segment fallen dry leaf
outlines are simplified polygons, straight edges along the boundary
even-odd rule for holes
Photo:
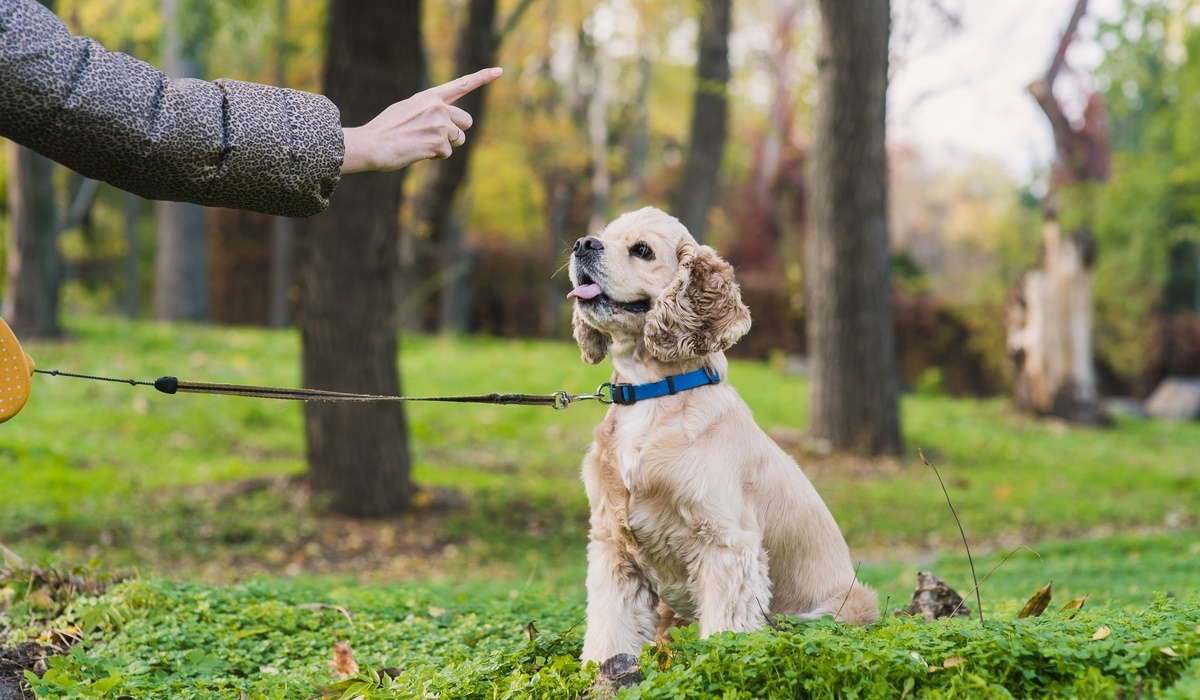
[[[47,645],[64,645],[69,646],[83,639],[82,630],[77,626],[71,626],[66,628],[51,628],[46,630],[39,636],[37,640],[40,644]]]
[[[967,660],[965,658],[957,656],[953,656],[946,658],[943,662],[943,667],[947,668],[951,668],[960,665],[965,664]]]
[[[1172,647],[1167,646],[1159,649],[1165,655],[1176,658],[1177,654]]]
[[[659,638],[656,642],[655,661],[660,671],[665,671],[669,669],[673,658],[673,654],[668,643]]]
[[[1111,633],[1111,629],[1107,626],[1100,626],[1092,636],[1092,640],[1095,641],[1106,639]]]
[[[1062,607],[1059,612],[1073,611],[1068,617],[1068,619],[1074,619],[1076,613],[1081,610],[1086,602],[1088,595],[1075,599],[1069,602]]]
[[[1018,615],[1018,619],[1022,619],[1040,616],[1048,606],[1052,597],[1051,592],[1052,584],[1052,580],[1036,592],[1026,603]]]
[[[327,662],[327,666],[331,667],[331,673],[335,678],[342,679],[355,675],[359,672],[359,667],[354,657],[349,643],[345,641],[339,641],[334,643],[333,647],[334,651],[334,659]]]

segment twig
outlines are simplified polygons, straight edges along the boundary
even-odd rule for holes
[[[952,618],[965,601],[965,598],[969,598],[972,593],[978,594],[978,588],[996,571],[1018,552],[1022,550],[1026,550],[1041,559],[1041,555],[1031,548],[1025,545],[1022,545],[1013,550],[992,568],[964,597],[964,600],[958,603],[947,618],[947,621]]]
[[[533,0],[523,0],[518,7],[513,10],[503,23],[502,27],[496,34],[497,38],[502,40],[515,29],[525,11],[533,4]]]
[[[861,560],[855,564],[854,576],[840,606],[834,616],[835,620],[839,617],[853,590],[854,586],[858,581],[858,575],[861,565]]]
[[[1077,0],[1071,16],[1056,48],[1055,53],[1044,77],[1045,82],[1052,87],[1059,72],[1064,65],[1067,51],[1074,38],[1079,23],[1087,10],[1088,0]]]
[[[760,613],[763,617],[767,625],[778,631],[781,629],[780,625],[770,615],[768,611],[764,609],[761,603],[761,600],[756,597],[755,601],[760,610]]]
[[[354,626],[353,613],[347,608],[341,605],[320,603],[306,603],[295,606],[300,609],[311,610],[323,610],[327,609],[334,610],[342,614],[351,625]]]
[[[555,652],[559,644],[561,644],[570,633],[586,621],[586,615],[579,619],[567,629],[559,634],[551,645],[547,649],[547,654],[551,654]],[[529,622],[531,627],[534,621]],[[531,644],[533,641],[531,638]]]
[[[974,589],[977,599],[978,612],[981,624],[984,622],[981,597],[979,590],[979,582],[965,532],[958,517],[945,485],[937,469],[925,456],[919,447],[918,453],[923,463],[932,469],[942,489],[951,512],[956,522],[962,538],[971,570],[974,584]]]

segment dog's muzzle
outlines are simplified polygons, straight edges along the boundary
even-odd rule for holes
[[[595,237],[589,236],[577,240],[573,247],[573,267],[578,284],[568,295],[568,299],[573,298],[583,303],[606,307],[636,314],[645,314],[651,309],[650,299],[640,299],[629,302],[618,302],[605,295],[600,286],[589,272],[598,264],[598,259],[605,249],[604,243]]]

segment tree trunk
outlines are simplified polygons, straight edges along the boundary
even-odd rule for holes
[[[809,237],[806,260],[809,294],[806,305],[811,374],[811,434],[836,449],[873,454],[898,454],[901,448],[894,333],[890,301],[886,190],[885,105],[888,60],[889,0],[865,0],[849,3],[838,0],[820,0],[821,40],[818,83],[819,97],[815,114],[812,189],[813,229]]]
[[[8,143],[8,193],[7,282],[4,297],[3,316],[16,334],[27,339],[59,337],[62,333],[58,305],[62,263],[56,247],[58,227],[52,178],[54,163],[48,159],[14,143]]]
[[[689,150],[682,180],[675,194],[673,205],[674,213],[698,241],[705,241],[708,213],[715,196],[727,132],[727,102],[726,95],[730,72],[728,57],[728,41],[731,24],[731,0],[702,0],[700,23],[700,41]]]
[[[1014,399],[1018,408],[1041,415],[1052,415],[1080,423],[1105,423],[1098,409],[1095,372],[1092,357],[1092,274],[1075,240],[1063,236],[1057,221],[1049,220],[1044,225],[1044,258],[1041,268],[1026,273],[1022,281],[1018,310],[1014,314],[1008,340],[1010,350],[1018,369],[1014,387]]]
[[[623,205],[626,210],[637,209],[644,198],[646,173],[649,156],[649,111],[647,107],[651,80],[652,65],[648,53],[648,42],[643,41],[638,61],[638,87],[631,106],[634,111],[633,133],[627,155],[628,168],[627,187]]]
[[[405,172],[348,175],[325,212],[302,223],[298,239],[301,257],[300,313],[304,385],[311,388],[379,394],[399,394],[401,382],[397,363],[399,246],[398,213]],[[333,510],[355,516],[397,515],[407,507],[415,490],[411,477],[405,412],[402,403],[309,402],[304,406],[310,480],[315,490],[331,493]],[[326,93],[340,108],[345,125],[363,124],[391,103],[418,91],[423,59],[420,31],[420,3],[389,0],[333,0],[330,5],[329,43],[324,78]]]
[[[543,190],[547,193],[546,212],[546,224],[544,256],[551,269],[556,269],[561,263],[563,251],[569,248],[570,208],[576,192],[570,173],[561,173],[557,177],[552,175],[543,180]],[[541,337],[554,338],[558,336],[563,307],[565,306],[566,293],[561,275],[551,276],[546,289],[540,327]]]
[[[142,295],[141,258],[141,247],[138,226],[143,199],[127,191],[124,195],[124,234],[126,243],[125,266],[124,264],[125,287],[123,301],[126,317],[137,320],[141,314]]]
[[[607,61],[601,57],[595,36],[585,23],[579,34],[579,62],[578,71],[583,85],[586,105],[582,116],[590,153],[591,208],[587,227],[588,232],[599,230],[609,219],[611,176],[608,159],[609,130],[607,118],[608,106],[608,76],[606,72]]]
[[[212,208],[207,211],[208,267],[208,296],[209,316],[214,323],[226,325],[246,325],[263,326],[269,323],[272,288],[272,246],[275,221],[280,218],[256,212],[222,208]]]
[[[1092,344],[1092,293],[1095,245],[1091,232],[1084,226],[1065,233],[1060,229],[1060,209],[1068,204],[1062,196],[1067,189],[1079,194],[1069,206],[1088,207],[1086,184],[1106,180],[1109,162],[1109,143],[1103,103],[1095,93],[1088,98],[1081,126],[1074,126],[1053,94],[1054,82],[1064,66],[1068,48],[1087,9],[1087,0],[1078,0],[1045,75],[1028,88],[1049,121],[1056,145],[1056,158],[1051,170],[1050,185],[1043,204],[1043,253],[1040,268],[1027,272],[1011,304],[1008,322],[1008,350],[1015,367],[1014,403],[1018,409],[1037,415],[1050,415],[1078,423],[1103,425],[1110,421],[1099,402]]]
[[[202,206],[182,202],[160,201],[155,203],[157,225],[154,280],[154,299],[155,319],[162,321],[204,321],[208,319],[207,259],[205,234],[206,214]]]
[[[157,219],[154,286],[154,310],[156,319],[167,321],[202,321],[208,318],[206,219],[205,209],[198,205],[182,202],[160,201],[155,204]],[[180,12],[179,0],[163,0],[164,50],[164,72],[172,78],[197,78],[201,76],[198,56],[199,44],[193,37],[185,36],[184,25],[191,26],[186,10]]]

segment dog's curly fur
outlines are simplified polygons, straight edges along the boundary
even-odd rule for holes
[[[611,354],[614,382],[643,383],[705,367],[720,372],[722,382],[630,405],[611,405],[584,460],[583,477],[592,511],[587,582],[587,624],[582,659],[601,662],[619,653],[635,654],[674,623],[698,620],[702,637],[724,630],[753,631],[779,613],[811,618],[828,615],[863,626],[879,619],[877,596],[857,579],[846,544],[830,512],[795,462],[756,425],[747,406],[727,381],[728,365],[723,352],[750,329],[750,313],[743,303],[731,268],[710,247],[698,245],[681,223],[657,209],[646,208],[620,216],[595,237],[579,241],[569,269],[576,286],[598,285],[601,294],[576,300],[573,331],[585,362],[596,364]]]

